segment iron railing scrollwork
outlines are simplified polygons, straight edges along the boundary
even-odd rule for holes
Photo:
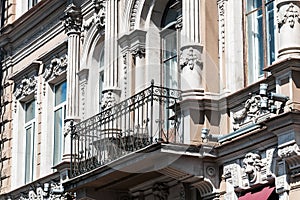
[[[74,177],[106,164],[123,156],[157,142],[171,142],[173,143],[180,142],[177,129],[179,121],[177,116],[178,110],[178,102],[182,96],[179,90],[156,86],[152,83],[149,87],[129,98],[111,107],[88,119],[77,124],[72,125],[71,132],[71,176]]]

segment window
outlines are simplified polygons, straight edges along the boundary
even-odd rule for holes
[[[245,16],[246,24],[245,22],[247,46],[246,50],[247,54],[248,72],[248,83],[252,83],[258,79],[258,78],[263,76],[263,70],[266,66],[271,64],[275,59],[275,46],[274,37],[275,33],[274,16],[274,0],[244,0],[245,4]]]
[[[39,0],[28,0],[28,9],[29,9],[36,5],[38,1]]]
[[[7,5],[8,1],[6,0],[1,0],[1,27],[2,27],[4,26],[7,19],[7,7],[8,7]]]
[[[34,163],[35,143],[34,145],[35,139],[35,100],[32,100],[32,101],[25,103],[25,144],[26,142],[25,149],[25,183],[31,182],[33,180],[34,172]]]
[[[104,85],[104,48],[102,48],[100,55],[100,61],[99,65],[100,63],[99,72],[99,111],[101,111],[101,106],[102,96],[103,98],[102,93]]]
[[[63,131],[64,121],[66,113],[66,89],[67,84],[66,81],[64,81],[54,86],[54,137],[54,148],[53,153],[54,151],[53,158],[53,164],[55,165],[59,163],[61,161],[63,152]]]
[[[177,18],[181,15],[180,10],[181,6],[178,1],[174,0],[169,2],[166,9],[164,13],[164,16],[162,21],[162,25],[163,29],[161,33],[162,37],[163,54],[162,58],[163,64],[163,83],[165,87],[172,88],[179,88],[179,74],[177,58],[178,41],[177,39],[179,38],[180,30],[179,29],[175,30],[175,26],[177,22]]]

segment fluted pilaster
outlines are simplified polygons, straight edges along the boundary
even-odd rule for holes
[[[70,122],[73,121],[75,122],[79,120],[79,79],[77,73],[79,72],[80,62],[80,39],[82,20],[82,16],[79,8],[77,8],[74,4],[70,4],[65,11],[64,24],[66,33],[68,36],[68,58],[67,81],[67,104],[66,113],[65,134],[70,132]],[[69,160],[71,155],[70,148],[70,137],[65,137],[65,144],[64,151],[63,160]]]
[[[104,102],[107,96],[113,96],[116,101],[118,101],[120,94],[119,83],[118,76],[119,78],[118,59],[118,45],[117,41],[118,35],[118,1],[112,0],[108,0],[104,3],[106,3],[106,15],[105,38],[105,61],[104,80],[105,78],[104,85],[105,83],[103,92],[104,94],[103,98]],[[106,95],[109,91],[110,95]]]

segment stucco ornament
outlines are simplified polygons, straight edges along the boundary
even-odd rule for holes
[[[192,70],[194,69],[195,65],[200,66],[201,66],[201,56],[200,52],[199,52],[195,49],[191,47],[190,48],[185,50],[181,52],[180,61],[180,65],[182,69],[186,66],[187,66]]]
[[[73,4],[71,4],[66,10],[65,12],[64,23],[65,30],[67,34],[76,33],[80,33],[81,31],[82,21],[82,17],[80,9],[78,8]]]
[[[107,93],[104,93],[103,98],[101,104],[102,109],[107,109],[113,107],[115,105],[116,105],[117,102],[112,91],[108,91]]]
[[[294,27],[296,22],[300,23],[299,9],[298,5],[294,4],[295,3],[291,3],[287,6],[289,7],[283,12],[281,12],[281,9],[278,13],[278,17],[277,18],[279,30],[284,24],[288,23],[292,29]]]
[[[50,64],[46,67],[43,78],[44,77],[46,81],[47,80],[54,78],[60,75],[66,71],[68,60],[67,55],[66,55],[59,57],[55,57],[51,60]]]
[[[36,91],[37,83],[36,77],[34,76],[32,76],[28,78],[24,77],[24,78],[16,87],[15,93],[14,94],[17,99],[27,96]]]
[[[246,175],[246,176],[250,183],[254,183],[259,180],[260,173],[262,168],[266,166],[265,165],[262,161],[260,155],[259,155],[255,153],[248,153],[245,156],[244,160],[243,158],[243,171]]]
[[[234,119],[233,126],[234,130],[250,125],[250,123],[257,123],[262,121],[270,117],[271,114],[278,114],[283,112],[287,101],[289,100],[289,97],[284,95],[272,92],[267,92],[268,84],[263,83],[261,84],[260,85],[260,89],[258,94],[250,94],[249,97],[244,104],[244,107],[240,110],[234,113],[233,114],[233,121]],[[277,102],[281,102],[280,107],[279,107],[274,103]]]

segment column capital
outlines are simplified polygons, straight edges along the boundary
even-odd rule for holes
[[[82,17],[80,9],[73,4],[70,4],[65,11],[65,15],[63,19],[65,21],[63,21],[66,33],[69,35],[73,33],[74,34],[80,34],[81,30],[82,22]]]

